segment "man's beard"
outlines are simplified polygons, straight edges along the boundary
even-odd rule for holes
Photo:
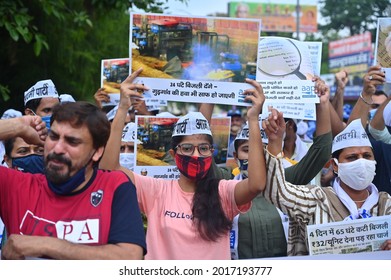
[[[234,126],[231,126],[231,134],[236,135],[239,131],[241,128],[241,126],[236,125],[232,125]]]
[[[53,154],[48,154],[48,155],[45,160],[45,174],[48,180],[53,183],[56,184],[61,184],[67,181],[71,178],[72,163],[69,159],[62,155],[55,154],[51,153]],[[63,168],[59,168],[56,166],[51,165],[49,169],[49,164],[50,160],[55,160],[62,163],[67,164],[65,165],[69,168],[68,169],[65,173],[60,173]]]

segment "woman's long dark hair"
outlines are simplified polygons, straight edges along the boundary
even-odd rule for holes
[[[194,192],[192,207],[193,221],[201,237],[205,240],[214,241],[226,234],[231,228],[232,222],[225,214],[222,207],[218,187],[220,179],[216,177],[212,162],[212,165],[207,174],[202,180],[197,181],[195,193]],[[182,140],[184,136],[176,136],[172,138],[172,146],[176,154],[176,147]],[[213,143],[213,137],[206,134],[208,142],[212,145]]]

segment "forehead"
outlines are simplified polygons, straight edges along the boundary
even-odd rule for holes
[[[184,136],[181,142],[182,143],[206,143],[204,142],[210,143],[206,134],[194,134],[196,135],[192,135]]]
[[[17,150],[18,149],[24,147],[25,149],[25,147],[29,148],[31,147],[35,149],[36,148],[40,146],[31,144],[29,144],[24,141],[23,138],[19,137],[16,137],[14,142],[12,152],[16,152]]]
[[[52,131],[60,136],[67,137],[78,138],[83,140],[83,142],[87,142],[92,141],[92,137],[86,125],[82,125],[79,127],[74,127],[68,122],[60,122],[54,121],[51,126]]]
[[[369,153],[373,154],[372,148],[368,146],[358,146],[356,147],[349,147],[342,149],[340,156],[346,156],[352,154],[360,154]]]
[[[37,109],[40,110],[44,109],[45,108],[51,108],[58,104],[59,103],[59,99],[58,98],[50,97],[44,97],[46,98],[42,98],[39,105]]]

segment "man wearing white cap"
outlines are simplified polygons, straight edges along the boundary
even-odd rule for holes
[[[41,117],[46,124],[47,128],[51,127],[50,126],[50,117],[52,113],[52,108],[60,102],[58,93],[54,84],[49,78],[48,80],[43,80],[38,82],[27,90],[24,94],[24,111],[25,115],[37,115]]]
[[[112,162],[118,153],[121,133],[128,109],[132,105],[130,97],[141,97],[139,91],[149,90],[146,86],[139,84],[133,84],[133,80],[141,73],[142,69],[138,69],[121,84],[121,99],[117,113],[113,121],[111,133],[106,152],[100,163],[101,167],[109,169],[122,169],[135,184],[140,208],[146,215],[148,219],[147,239],[148,249],[145,259],[230,259],[229,240],[229,234],[233,217],[239,213],[247,211],[251,205],[251,200],[265,187],[265,165],[258,120],[265,98],[261,86],[253,80],[246,80],[254,87],[245,91],[246,100],[251,101],[254,106],[249,107],[247,114],[250,130],[249,145],[252,152],[248,160],[251,164],[248,171],[249,177],[244,180],[219,180],[213,177],[212,163],[213,145],[213,139],[207,119],[200,112],[192,112],[180,118],[173,129],[171,156],[173,157],[180,172],[179,180],[164,180],[140,175],[120,167],[118,162]]]
[[[269,137],[268,153],[265,160],[270,163],[268,167],[268,180],[265,195],[273,204],[280,206],[282,211],[289,214],[290,220],[298,222],[296,227],[291,229],[288,241],[288,255],[308,255],[307,232],[307,225],[325,223],[387,215],[391,215],[391,197],[387,192],[378,192],[375,185],[371,183],[374,177],[376,163],[370,141],[359,119],[352,121],[344,130],[334,137],[332,148],[333,170],[338,176],[331,187],[325,187],[310,185],[294,185],[285,181],[285,176],[282,171],[282,165],[280,157],[276,157],[280,150],[285,124],[281,114],[276,122],[270,119],[265,129]],[[391,250],[391,240],[386,240],[379,249]]]
[[[235,217],[233,229],[231,235],[236,236],[237,244],[231,244],[231,251],[240,259],[287,256],[287,242],[289,222],[288,216],[283,213],[275,206],[265,199],[262,193],[252,200],[252,208],[246,213],[238,215],[237,221]],[[284,169],[285,178],[290,183],[302,185],[308,184],[317,174],[328,160],[331,152],[332,135],[331,130],[329,102],[329,92],[327,87],[323,87],[324,81],[317,77],[313,79],[316,90],[320,98],[320,102],[316,105],[317,127],[313,145],[312,144],[304,158],[296,164]],[[246,176],[248,153],[248,127],[245,126],[234,142],[235,150],[234,154],[240,168],[240,174],[234,179],[241,179]],[[265,146],[268,145],[268,140],[265,130],[261,128],[262,141]]]
[[[135,158],[134,157],[134,151],[135,145],[143,144],[142,143],[137,137],[137,126],[134,122],[130,122],[128,123],[127,123],[123,130],[121,141],[120,156],[120,165],[130,170],[133,170]]]

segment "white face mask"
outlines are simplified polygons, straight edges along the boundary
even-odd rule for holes
[[[375,171],[376,167],[376,161],[361,158],[352,162],[338,163],[338,159],[333,159],[338,166],[338,177],[346,184],[351,188],[357,190],[362,190],[366,189],[373,180],[374,176],[376,175]]]
[[[120,165],[128,169],[133,170],[134,164],[134,153],[120,153]]]

